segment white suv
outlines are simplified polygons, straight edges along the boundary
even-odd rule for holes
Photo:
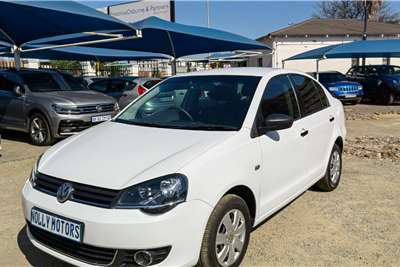
[[[186,74],[165,80],[131,104],[112,120],[84,131],[53,146],[39,159],[22,191],[23,209],[27,222],[28,236],[36,247],[62,260],[75,265],[174,266],[238,266],[245,255],[251,229],[315,184],[320,190],[331,191],[338,186],[341,173],[341,154],[346,131],[342,104],[331,96],[318,82],[308,75],[294,71],[260,68],[236,68]]]

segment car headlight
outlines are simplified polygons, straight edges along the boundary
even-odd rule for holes
[[[75,114],[80,114],[80,111],[77,106],[73,105],[67,105],[53,104],[52,107],[55,112],[59,114],[68,114],[66,115]]]
[[[184,202],[186,200],[188,185],[186,176],[179,174],[172,174],[170,175],[164,176],[141,183],[130,187],[122,191],[114,207],[114,208],[129,209],[139,209],[147,213],[156,214],[160,214],[170,210],[180,203]]]
[[[338,87],[329,87],[329,89],[328,87],[329,91],[338,91],[339,90]]]
[[[42,156],[41,154],[35,163],[33,168],[29,177],[29,182],[33,185],[31,186],[35,186],[35,182],[37,178],[38,171],[38,167],[40,160]]]
[[[363,89],[362,85],[359,85],[358,88],[358,90],[362,90]]]
[[[117,101],[114,105],[114,111],[119,111],[120,109],[118,102]]]

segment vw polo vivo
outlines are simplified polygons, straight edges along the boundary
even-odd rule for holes
[[[22,192],[23,208],[27,224],[28,237],[37,248],[64,261],[81,266],[239,266],[245,254],[251,229],[313,185],[323,191],[331,191],[339,185],[341,171],[341,154],[346,131],[342,104],[331,96],[318,82],[308,75],[294,71],[260,68],[236,68],[186,74],[167,79],[133,102],[110,121],[84,131],[53,146],[39,158]]]

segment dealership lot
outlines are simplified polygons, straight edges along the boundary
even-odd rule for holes
[[[400,205],[399,155],[400,151],[399,135],[400,129],[400,106],[385,107],[381,106],[358,105],[356,106],[346,106],[349,143],[344,158],[343,180],[337,191],[329,193],[322,193],[309,190],[280,212],[253,231],[248,251],[243,266],[398,266],[400,259]],[[20,201],[20,191],[38,155],[47,148],[28,145],[28,140],[23,134],[6,132],[3,137],[0,165],[0,191],[2,203],[0,210],[0,236],[2,243],[0,266],[66,266],[61,262],[46,255],[33,247],[27,239],[24,230],[24,222]],[[379,138],[388,142],[378,149],[391,151],[380,155],[373,143],[368,139]],[[358,144],[356,139],[363,136],[365,143]]]

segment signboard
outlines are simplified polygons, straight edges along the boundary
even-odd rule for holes
[[[140,0],[138,1],[114,5],[108,7],[108,14],[121,20],[127,22],[135,22],[147,18],[151,16],[155,16],[165,20],[174,21],[174,2],[169,0]]]

